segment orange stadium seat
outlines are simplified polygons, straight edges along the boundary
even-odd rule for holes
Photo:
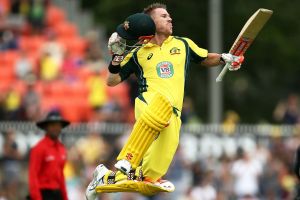
[[[19,40],[20,48],[23,50],[33,52],[39,51],[42,45],[45,41],[45,39],[41,36],[21,36]]]
[[[52,98],[48,98],[42,97],[41,100],[41,108],[43,112],[48,112],[53,109],[57,109],[58,107],[57,101],[56,100]]]
[[[8,51],[2,52],[0,54],[0,62],[1,66],[6,65],[4,66],[9,66],[13,68],[14,68],[15,63],[19,56],[19,55],[18,51],[12,50]]]
[[[14,90],[19,94],[22,96],[26,93],[26,85],[24,81],[18,80],[19,81],[15,81],[13,85]]]
[[[58,23],[64,21],[65,21],[65,14],[63,10],[55,6],[52,6],[52,5],[48,7],[46,14],[46,24],[49,26],[54,26]]]
[[[78,74],[79,78],[82,82],[86,82],[89,78],[90,77],[93,75],[93,72],[88,68],[84,66],[83,66],[78,70]]]
[[[15,71],[13,66],[5,65],[1,65],[0,68],[0,81],[3,82],[13,82],[15,79]]]
[[[89,89],[87,87],[84,82],[78,81],[79,82],[75,82],[70,85],[70,96],[74,98],[82,99],[83,97],[83,99],[87,99],[89,93]]]
[[[70,95],[70,91],[69,87],[65,82],[61,81],[54,81],[51,85],[51,89],[52,93],[51,94],[53,98],[60,98],[65,96],[69,96]]]
[[[77,27],[73,24],[69,22],[62,22],[58,23],[54,26],[53,27],[54,31],[56,32],[58,37],[70,38],[74,37],[78,34],[77,31]]]
[[[34,90],[40,95],[42,95],[43,89],[43,83],[40,81],[36,81],[34,85]]]
[[[6,15],[10,10],[10,5],[11,7],[10,2],[10,0],[0,0],[0,5],[2,10]]]
[[[107,93],[110,100],[114,99],[118,100],[117,101],[123,108],[128,107],[129,104],[130,106],[129,92],[129,88],[127,84],[120,84],[114,87],[107,87]]]
[[[0,92],[3,93],[7,91],[8,91],[9,88],[11,88],[11,86],[13,83],[11,80],[3,79],[0,77]]]
[[[84,53],[87,45],[86,40],[85,40],[81,38],[76,36],[77,37],[63,38],[65,37],[59,38],[60,43],[64,45],[65,48],[69,51],[71,55],[79,56],[83,56]]]
[[[1,82],[0,80],[0,88],[1,94],[3,94],[7,91],[8,87],[7,88],[7,83]]]
[[[63,116],[67,119],[73,122],[83,122],[88,120],[90,115],[91,115],[91,109],[88,104],[87,100],[83,99],[72,99],[72,101],[71,102],[69,97],[68,99],[66,96],[66,98],[61,100],[62,104],[60,106],[61,111]]]

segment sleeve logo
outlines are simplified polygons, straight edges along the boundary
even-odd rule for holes
[[[173,76],[174,74],[174,69],[172,63],[167,61],[163,61],[163,62],[158,63],[156,67],[157,73],[159,77],[164,78],[169,78]]]

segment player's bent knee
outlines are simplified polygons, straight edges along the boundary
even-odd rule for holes
[[[160,131],[165,127],[168,125],[170,119],[173,112],[172,106],[168,99],[162,95],[158,93],[153,97],[153,98],[146,109],[145,110],[143,114],[142,112],[141,118],[149,127],[155,130]]]
[[[117,160],[121,160],[123,159],[128,160],[134,169],[139,165],[143,157],[148,149],[152,143],[157,137],[162,130],[168,125],[173,112],[172,106],[168,99],[161,95],[162,94],[157,93],[150,102],[145,110],[135,124],[133,129],[128,140],[119,155]]]

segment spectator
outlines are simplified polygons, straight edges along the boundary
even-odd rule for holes
[[[45,23],[46,9],[47,1],[45,0],[30,0],[30,7],[28,15],[28,20],[31,25],[33,33],[37,33],[39,34],[43,30]]]
[[[5,108],[7,115],[7,120],[18,120],[20,119],[21,97],[19,93],[13,89],[13,86],[11,86],[11,87],[8,91],[5,100]]]
[[[102,53],[101,46],[100,42],[99,35],[96,31],[91,31],[93,30],[89,31],[88,31],[85,37],[86,41],[87,41],[87,45],[85,53],[85,58],[86,62],[96,62],[103,59]]]
[[[202,180],[200,180],[200,182],[196,187],[192,188],[190,195],[192,200],[199,200],[197,199],[206,200],[215,200],[217,197],[217,193],[215,189],[212,185],[212,175],[213,175],[212,171],[208,170],[210,171],[206,171],[204,175]]]
[[[66,200],[68,199],[63,171],[66,160],[66,151],[64,146],[58,139],[62,129],[63,128],[69,125],[69,122],[61,117],[59,113],[55,112],[50,112],[44,120],[37,122],[37,126],[42,129],[46,131],[45,137],[36,145],[32,149],[30,153],[29,166],[29,178],[30,200],[45,200],[49,199],[62,200]]]
[[[279,102],[274,111],[273,115],[275,120],[278,122],[285,124],[295,124],[299,122],[300,120],[300,112],[299,101],[298,96],[294,94],[290,94],[285,102],[283,101]]]
[[[19,79],[24,80],[31,74],[33,73],[33,65],[29,59],[27,55],[26,51],[21,50],[19,54],[20,56],[21,57],[17,59],[15,65],[15,71],[16,75]]]
[[[235,161],[234,161],[232,166],[231,173],[233,175],[234,179],[234,192],[237,198],[240,199],[245,199],[250,198],[254,199],[258,197],[257,196],[259,192],[259,178],[262,172],[262,167],[260,163],[250,157],[249,153],[244,151],[241,147],[238,151],[238,154],[241,158]]]
[[[182,112],[181,115],[182,123],[184,124],[199,123],[200,121],[200,120],[196,114],[195,111],[193,102],[191,98],[189,97],[185,97],[183,104]]]
[[[104,104],[102,108],[101,106],[101,111],[102,120],[105,122],[123,122],[125,121],[123,109],[122,108],[116,97],[113,96],[112,99]]]
[[[65,165],[64,170],[65,177],[67,186],[68,196],[70,200],[81,200],[85,199],[84,192],[81,188],[84,181],[82,171],[82,167],[86,167],[85,166],[82,161],[82,158],[77,149],[75,145],[74,145],[68,149],[68,159]]]
[[[182,145],[179,145],[169,170],[165,178],[170,181],[176,185],[176,190],[170,194],[171,199],[175,199],[181,196],[188,188],[188,184],[190,181],[189,177],[187,174],[190,166],[190,162],[187,158],[184,151],[181,146]]]
[[[61,68],[61,71],[64,78],[64,80],[68,81],[72,81],[76,80],[77,76],[77,72],[81,64],[81,60],[71,55],[70,51],[68,50],[66,51],[65,52],[64,57]]]
[[[236,126],[238,125],[240,118],[238,114],[236,112],[232,111],[227,111],[225,115],[225,118],[223,122],[223,130],[225,134],[230,135],[235,133]]]
[[[55,65],[59,67],[60,68],[63,62],[65,50],[61,43],[57,41],[57,35],[54,31],[50,30],[49,29],[46,33],[46,38],[47,38],[46,42],[44,42],[41,48],[41,54],[43,55],[47,55],[51,57],[55,63]]]
[[[40,65],[40,76],[42,80],[47,81],[52,81],[58,78],[60,67],[55,60],[49,53],[46,53],[42,55]]]
[[[285,164],[287,163],[282,163],[281,167],[280,168],[279,174],[279,178],[281,189],[281,198],[284,199],[292,199],[292,195],[296,185],[296,180],[294,176],[293,177],[291,168],[292,169],[291,165]]]
[[[5,31],[4,31],[1,37],[0,50],[3,51],[10,50],[14,50],[18,49],[18,43],[17,39],[15,35],[12,31],[8,30],[7,30]]]
[[[101,49],[101,45],[99,37],[99,33],[95,31],[91,30],[90,32],[89,30],[85,37],[87,43],[84,57],[86,65],[91,71],[96,71],[101,73],[106,70],[107,64],[104,60],[103,58],[103,54]]]
[[[76,149],[77,147],[78,152],[83,159],[85,166],[94,168],[97,164],[98,162],[102,162],[108,159],[109,150],[109,146],[106,143],[98,131],[93,130],[88,133],[86,137],[81,138],[76,144]]]
[[[40,96],[35,89],[35,78],[34,76],[30,76],[26,82],[26,94],[24,95],[22,103],[25,116],[24,117],[25,120],[33,121],[37,121],[40,117],[41,115],[40,100]]]
[[[5,132],[4,136],[3,155],[2,159],[3,165],[3,175],[4,175],[3,179],[4,187],[5,187],[8,199],[13,199],[20,198],[18,191],[18,188],[20,184],[21,172],[21,163],[22,155],[19,150],[18,145],[16,141],[16,134],[14,130],[10,129]]]
[[[12,0],[11,5],[11,10],[10,8],[11,14],[24,16],[24,17],[28,16],[30,9],[30,3],[29,1],[31,0]]]
[[[92,108],[101,108],[107,101],[107,97],[105,80],[96,72],[91,76],[89,77],[87,81],[87,85],[89,89],[89,94],[88,99],[89,103]]]
[[[294,173],[297,177],[299,182],[300,180],[300,145],[297,149],[296,153],[295,151],[295,156],[293,164]],[[298,184],[297,189],[297,195],[300,199],[300,187]]]
[[[6,94],[3,92],[1,92],[0,95],[0,121],[1,121],[5,120],[7,115],[6,114],[6,104],[5,106],[6,102],[5,104],[6,98]]]

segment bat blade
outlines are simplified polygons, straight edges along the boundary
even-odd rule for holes
[[[232,46],[228,53],[230,53],[234,55],[239,56],[243,55],[249,47],[253,42],[256,37],[261,30],[269,19],[273,13],[273,11],[268,9],[260,8],[250,17],[243,27],[235,41]],[[222,81],[223,77],[226,73],[228,69],[227,63],[223,68],[221,72],[218,76],[216,80],[217,82]]]

